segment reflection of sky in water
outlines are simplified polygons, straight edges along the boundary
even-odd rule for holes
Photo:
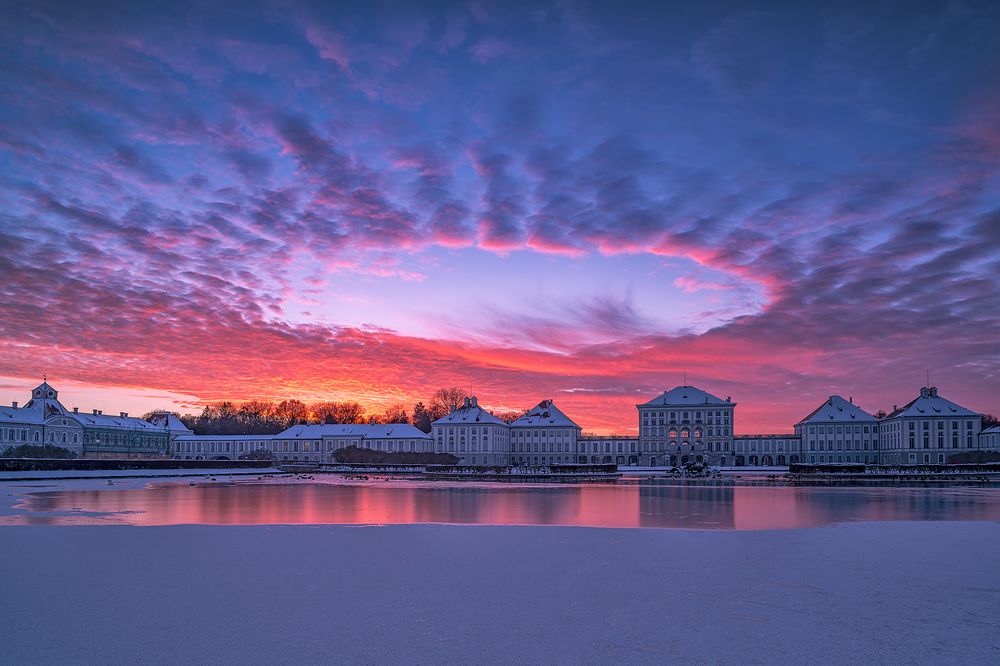
[[[145,487],[42,491],[33,488],[11,500],[22,513],[0,518],[0,522],[11,524],[99,524],[116,523],[137,525],[206,524],[212,525],[297,524],[397,524],[430,523],[761,530],[816,526],[847,521],[924,520],[1000,520],[1000,490],[950,488],[821,488],[774,486],[675,485],[655,480],[609,484],[552,485],[454,484],[397,481],[344,482],[337,478],[307,483],[295,480],[241,481],[231,485],[220,483],[156,482]]]

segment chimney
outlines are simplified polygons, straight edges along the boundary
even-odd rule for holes
[[[928,388],[926,387],[920,389],[921,397],[925,398],[929,397],[930,393]]]
[[[18,402],[16,401],[12,401],[12,408],[17,409],[18,407]]]
[[[125,418],[129,417],[128,416],[128,413],[126,412],[120,412],[120,417]]]
[[[93,409],[93,415],[98,415],[99,413],[100,412],[96,409]]]
[[[938,397],[937,387],[930,387],[929,391],[930,393],[930,397]]]
[[[464,400],[464,408],[468,408],[470,405],[470,399],[469,397],[465,397]]]
[[[450,413],[454,413],[455,412],[457,408],[457,404],[455,402],[451,402],[453,403],[450,403]]]
[[[74,414],[78,414],[79,412],[79,408],[77,407],[73,407],[73,412]]]
[[[470,401],[472,407],[478,407],[478,402],[477,397],[473,396]]]
[[[853,396],[850,396],[849,399],[849,403],[853,405]]]

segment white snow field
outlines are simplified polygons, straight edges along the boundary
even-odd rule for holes
[[[777,531],[713,531],[449,525],[343,526],[0,526],[0,632],[0,662],[13,664],[438,663],[872,663],[1000,664],[1000,523],[971,521],[858,523]]]

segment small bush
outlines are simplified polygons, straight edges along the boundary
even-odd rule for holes
[[[75,453],[65,448],[56,446],[46,445],[34,445],[25,444],[14,447],[9,447],[2,452],[3,457],[14,458],[43,458],[66,459],[72,459],[78,457]]]
[[[458,457],[444,453],[422,452],[385,452],[351,446],[334,451],[334,460],[339,463],[395,464],[457,464]]]
[[[238,460],[264,460],[271,461],[275,460],[274,452],[264,449],[258,449],[239,455]]]

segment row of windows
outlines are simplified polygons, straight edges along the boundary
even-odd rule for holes
[[[877,430],[876,426],[862,425],[836,425],[814,426],[810,425],[808,429],[809,434],[834,434],[855,433],[853,434],[869,433]]]

